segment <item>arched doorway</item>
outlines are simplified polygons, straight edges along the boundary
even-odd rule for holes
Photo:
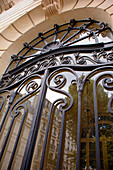
[[[84,20],[79,20],[71,19],[70,22],[60,25],[55,24],[53,28],[44,33],[39,32],[38,36],[29,43],[25,42],[23,47],[17,55],[12,55],[12,59],[1,80],[0,100],[1,104],[0,108],[1,112],[1,156],[1,169],[14,169],[18,167],[18,169],[72,169],[90,169],[111,168],[113,159],[112,144],[112,121],[113,117],[112,100],[112,92],[113,88],[112,73],[113,68],[112,64],[113,58],[113,54],[112,49],[113,43],[109,37],[112,37],[113,32],[107,24],[88,18]],[[106,123],[103,119],[110,120]],[[102,152],[103,157],[100,156]]]

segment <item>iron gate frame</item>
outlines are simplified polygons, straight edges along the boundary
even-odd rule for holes
[[[12,60],[2,77],[0,84],[1,88],[0,90],[0,94],[19,86],[19,85],[28,80],[32,77],[38,76],[44,72],[44,75],[41,84],[37,89],[38,90],[40,88],[39,96],[35,110],[33,119],[28,139],[23,159],[21,167],[21,170],[26,170],[30,169],[33,155],[37,136],[41,118],[42,111],[44,104],[45,97],[48,86],[49,88],[48,80],[51,75],[59,70],[69,69],[75,73],[74,70],[81,71],[91,71],[84,80],[80,79],[76,76],[76,80],[78,95],[78,115],[77,138],[77,150],[76,169],[79,170],[80,162],[80,141],[81,119],[81,103],[82,98],[81,97],[85,83],[87,82],[88,76],[92,75],[100,70],[113,69],[113,54],[112,50],[113,46],[113,41],[106,43],[100,43],[98,42],[96,34],[100,34],[102,32],[108,30],[113,34],[113,32],[110,27],[106,24],[90,19],[75,21],[73,18],[70,22],[59,26],[55,23],[54,28],[45,33],[39,33],[37,38],[31,41],[29,44],[25,42],[22,50],[16,55],[11,56]],[[66,37],[69,32],[75,28],[79,29],[75,34],[71,36],[71,39],[85,30],[89,32],[88,27],[95,23],[100,26],[100,29],[90,31],[86,38],[93,36],[95,40],[95,44],[82,45],[78,45],[68,46],[82,40],[82,37],[69,44],[65,45],[62,43],[57,43],[57,34],[62,32],[62,29],[59,32],[59,28],[65,26],[69,27],[63,31],[67,31],[62,38],[62,41]],[[97,170],[101,170],[100,161],[99,138],[98,125],[98,118],[95,87],[97,79],[94,85],[94,95],[95,117],[96,146]],[[61,153],[63,133],[64,128],[65,112],[72,107],[73,100],[70,95],[71,101],[70,107],[67,110],[63,111],[62,125],[61,126],[60,141],[58,153],[57,165],[56,169],[61,169]],[[21,105],[16,108],[15,115],[12,115],[10,111],[12,118],[12,122],[8,131],[8,133],[2,148],[0,155],[0,159],[2,158],[10,133],[15,117],[19,115],[18,108],[22,106],[25,110],[25,116],[26,112],[26,108],[22,105]],[[41,69],[33,67],[35,64],[43,62],[46,59],[54,62],[53,58],[58,56],[62,56],[59,58],[64,61],[59,65],[54,64],[52,65],[46,64]],[[9,95],[9,102],[8,107],[3,119],[0,129],[1,131],[4,124],[6,118],[9,112],[10,108],[14,109],[15,103],[13,106],[14,99],[18,93],[18,89],[17,91]],[[93,62],[97,63],[93,65],[83,65],[82,61],[85,59],[78,55],[83,53],[94,53],[95,57]],[[43,169],[47,140],[48,137],[49,123],[48,123],[45,140],[40,167],[40,170]],[[40,54],[26,55],[32,50],[41,50],[34,47],[42,41],[46,43],[42,50]],[[11,167],[16,149],[23,124],[22,123],[17,138],[14,149],[12,153],[12,156],[9,163],[8,169],[11,169]],[[70,64],[69,58],[62,57],[66,54],[76,54],[75,57],[78,63],[74,64]],[[106,56],[107,62],[101,63],[98,59],[98,53]],[[46,39],[54,34],[54,41],[48,45]],[[2,94],[0,97],[3,101],[0,107],[1,111],[5,100]],[[109,109],[112,115],[113,113],[111,106],[111,100],[109,103]],[[11,65],[15,62],[17,62],[15,67],[10,70]],[[44,38],[45,35],[54,30],[53,34],[51,34]],[[41,38],[39,41],[32,45],[31,45],[36,39]],[[31,59],[21,64],[20,64],[23,59],[25,60],[29,58]],[[81,27],[75,27],[77,23],[82,23]],[[27,68],[31,69],[31,73],[29,76]],[[26,51],[22,56],[21,54],[25,49]],[[49,122],[51,119],[51,115],[49,115]],[[110,73],[106,76],[113,76]],[[111,50],[111,52],[107,54],[106,52]],[[84,22],[87,22],[87,24],[83,25]],[[23,71],[24,75],[20,75]],[[24,116],[22,121],[24,123]],[[14,81],[18,78],[18,81]],[[69,36],[68,40],[70,40]]]

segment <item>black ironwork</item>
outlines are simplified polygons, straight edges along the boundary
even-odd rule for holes
[[[4,104],[5,100],[4,96],[0,96],[0,97],[2,100],[2,102],[0,106],[0,112]]]
[[[34,153],[34,151],[41,121],[45,98],[48,89],[54,92],[65,95],[65,97],[56,99],[51,104],[43,148],[40,166],[40,170],[45,168],[47,163],[47,155],[48,147],[50,144],[50,131],[51,131],[54,114],[54,109],[57,108],[62,115],[59,143],[56,169],[62,169],[63,164],[64,142],[64,138],[66,134],[65,128],[66,116],[68,115],[68,111],[72,108],[74,100],[71,94],[65,90],[65,86],[68,81],[69,77],[67,77],[62,73],[68,72],[74,76],[74,80],[71,81],[71,85],[77,85],[78,103],[78,115],[74,115],[77,117],[77,132],[76,155],[76,161],[73,163],[76,164],[76,169],[79,170],[81,165],[80,166],[81,153],[80,155],[81,145],[81,133],[82,127],[81,123],[82,119],[81,117],[82,111],[82,95],[84,91],[86,83],[89,79],[93,78],[93,90],[95,121],[95,130],[96,154],[97,170],[101,169],[100,148],[99,144],[100,140],[99,133],[99,125],[98,104],[96,87],[102,79],[102,85],[104,89],[112,93],[113,89],[113,74],[111,73],[113,70],[113,41],[105,43],[103,41],[99,42],[99,35],[103,35],[104,37],[110,34],[113,36],[113,32],[107,24],[87,18],[88,19],[77,21],[71,18],[70,22],[62,25],[55,24],[54,28],[44,33],[39,33],[37,37],[29,43],[25,42],[21,51],[16,55],[11,56],[11,61],[0,81],[0,111],[3,112],[3,116],[0,127],[0,131],[4,134],[4,128],[10,113],[11,120],[8,131],[3,143],[0,155],[0,159],[3,160],[11,134],[14,123],[19,115],[23,115],[20,125],[18,133],[8,165],[7,170],[11,169],[19,142],[23,127],[25,123],[25,119],[28,111],[24,101],[32,98],[33,96],[38,95],[36,107],[34,112],[29,134],[21,166],[21,170],[30,169]],[[113,96],[112,94],[108,102],[108,110],[111,115],[113,114],[112,104],[113,100]],[[81,44],[82,40],[87,40],[86,43],[91,38],[95,40],[94,44]],[[7,105],[6,110],[4,110],[5,101],[7,101]],[[20,92],[23,90],[25,94],[22,97]],[[80,76],[80,72],[88,74]],[[5,93],[9,93],[6,99]],[[39,79],[41,83],[37,83]],[[23,109],[24,113],[21,113]]]
[[[20,127],[18,132],[18,136],[17,136],[13,150],[9,163],[8,168],[6,169],[11,169],[11,167],[14,157],[16,150],[19,140],[21,133],[24,122],[26,115],[27,111],[25,106],[21,105],[19,106],[15,109],[15,112],[18,114],[19,114],[20,111],[18,109],[19,107],[23,107],[24,109],[24,113]],[[18,116],[18,115],[17,115],[17,116]]]
[[[35,111],[31,127],[27,143],[26,148],[24,155],[24,156],[21,168],[23,170],[23,169],[25,170],[30,169],[31,162],[33,154],[34,146],[35,148],[36,139],[40,123],[41,116],[42,110],[44,104],[44,100],[46,92],[47,87],[45,85],[46,79],[48,75],[48,70],[46,70],[45,73],[42,84],[40,93],[39,94],[38,100]]]

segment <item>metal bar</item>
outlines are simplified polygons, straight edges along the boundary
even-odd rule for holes
[[[8,105],[8,107],[2,121],[0,127],[0,133],[2,129],[7,116],[11,105]]]
[[[0,153],[0,161],[1,161],[5,148],[10,134],[14,121],[15,117],[12,118],[12,119],[8,130],[7,135],[4,142],[2,149]]]
[[[68,44],[65,45],[68,46],[72,44],[76,43],[87,38],[91,37],[93,35],[92,31],[90,34],[80,38],[68,43]]]
[[[57,37],[57,31],[55,31],[54,41],[56,41]]]
[[[9,163],[7,170],[10,170],[12,165],[13,160],[15,155],[16,150],[19,140],[22,129],[26,115],[27,111],[25,107],[24,107],[25,109],[24,113],[21,124],[20,125],[20,126],[17,137],[15,143],[14,147],[13,148],[13,149]],[[21,104],[21,106],[22,106],[22,105]]]
[[[2,98],[2,103],[0,107],[0,111],[1,111],[5,101],[5,97],[4,96],[0,96],[1,100]]]
[[[21,61],[21,58],[17,63],[15,67],[16,69]]]
[[[77,35],[84,31],[84,28],[83,29],[82,24],[79,28],[79,30],[73,35],[63,42],[64,45],[66,43],[73,38]],[[93,24],[93,21],[91,19],[90,23],[88,23],[85,27],[86,28]],[[69,44],[71,43],[67,43]],[[67,45],[67,44],[66,44],[66,45]]]
[[[13,69],[9,71],[7,75],[3,77],[6,77],[10,75],[12,76],[13,75],[18,73],[28,67],[31,66],[39,61],[43,60],[44,59],[49,56],[63,54],[70,53],[74,53],[78,52],[83,53],[90,53],[95,51],[100,52],[101,49],[109,50],[113,48],[113,41],[109,43],[99,43],[86,45],[82,45],[68,46],[53,50],[43,54],[39,55],[31,55],[31,56],[36,58],[32,58],[32,59],[27,61],[20,65],[16,68]]]
[[[23,162],[22,160],[21,170],[29,170],[31,165],[33,155],[36,141],[37,136],[39,128],[41,117],[42,112],[43,108],[44,102],[45,97],[47,88],[46,84],[46,80],[49,73],[49,72],[48,68],[46,71],[45,69],[45,72],[41,88],[38,98],[37,104],[36,107],[34,114],[34,115],[31,127],[28,139],[26,146],[26,148],[24,153]]]
[[[87,71],[91,71],[95,69],[97,70],[98,69],[101,67],[101,68],[106,69],[107,66],[107,69],[111,69],[112,65],[113,67],[113,62],[109,62],[106,64],[107,63],[103,64],[99,64],[85,65],[79,65],[81,64],[74,65],[70,65],[69,63],[68,67],[69,69],[69,67],[73,69],[76,69],[76,71],[84,71],[82,72]],[[0,89],[0,93],[2,93],[6,91],[7,90],[11,90],[19,85],[23,80],[22,78],[21,80],[20,80],[17,82],[7,87]],[[51,67],[51,66],[47,68],[51,71],[53,71],[62,67],[63,68],[67,67],[66,66],[65,64],[61,65]],[[36,74],[43,74],[44,70],[45,72],[45,67],[44,69],[39,70],[33,73]]]
[[[68,46],[75,43],[85,39],[88,38],[92,37],[93,36],[93,32],[90,32],[90,34],[86,36],[80,38],[71,42],[67,43],[66,46]],[[96,31],[95,34],[98,34],[108,29],[109,28],[104,28],[106,29]]]
[[[58,153],[57,163],[56,170],[62,169],[62,162],[63,164],[61,157],[62,159],[62,153],[63,145],[62,147],[63,143],[64,130],[65,118],[65,111],[63,111],[62,114],[62,118],[61,129],[60,134],[60,138],[59,142],[60,140],[59,144]]]
[[[51,121],[53,116],[52,112],[54,107],[55,103],[59,102],[61,99],[57,99],[59,100],[54,101],[51,106],[48,119],[47,128],[44,142],[42,154],[41,158],[40,169],[41,170],[43,169],[44,165],[45,156],[46,152],[47,142],[49,133]]]
[[[15,93],[11,95],[10,96],[8,107],[2,121],[0,127],[0,133],[2,129],[7,116],[10,108],[16,96],[16,93]]]
[[[73,35],[64,41],[63,44],[65,44],[66,43],[73,38],[79,34],[84,30],[82,29],[79,30]],[[68,44],[66,44],[66,45],[67,45]]]
[[[6,74],[9,68],[13,62],[15,60],[12,60],[6,69],[4,73],[5,74]]]
[[[95,43],[99,43],[99,41],[95,33],[96,32],[93,32],[93,36],[95,40]]]
[[[54,102],[51,106],[48,120],[46,133],[44,142],[42,155],[41,160],[40,166],[40,170],[42,170],[44,165],[45,155],[46,151],[47,141],[49,133],[50,126],[52,114],[53,106],[54,108]]]
[[[80,168],[80,136],[81,132],[80,134],[81,128],[81,92],[79,89],[78,94],[78,119],[77,132],[77,152],[76,165],[76,170],[79,170]]]
[[[63,40],[67,35],[70,31],[71,30],[67,30],[67,31],[62,37],[60,40],[61,43]]]
[[[99,141],[99,137],[98,124],[98,116],[97,105],[97,101],[96,88],[96,82],[95,80],[93,87],[94,102],[94,106],[95,118],[95,126],[96,140],[96,151],[97,165],[97,170],[100,170],[101,169],[100,160],[100,154]]]
[[[83,20],[79,20],[77,21],[76,19],[76,23],[82,23],[87,22],[88,24],[86,25],[88,26],[92,24],[93,23],[100,23],[100,21],[98,21],[90,19],[87,19]],[[45,35],[54,30],[54,28],[53,28],[49,30],[42,34]],[[67,24],[67,27],[70,23],[69,22],[61,25],[59,25],[59,28],[63,27],[61,26],[66,26]],[[39,37],[36,37],[36,38],[32,40],[29,44],[30,44],[37,40]],[[90,23],[88,23],[88,22],[89,22]],[[61,31],[62,31],[62,30],[61,29]],[[48,36],[47,35],[47,37],[48,37]]]

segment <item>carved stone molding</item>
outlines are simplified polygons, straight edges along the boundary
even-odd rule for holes
[[[13,1],[11,0],[9,1],[11,2],[7,2],[5,5],[5,10],[7,10],[13,6],[15,5]]]
[[[11,8],[11,7],[15,5],[16,4],[12,1],[14,0],[1,0],[0,3],[0,10],[1,8],[0,13],[1,13],[5,10],[7,10]]]
[[[61,12],[62,4],[62,0],[42,0],[42,3],[43,9],[45,13],[46,18],[50,18],[49,17],[57,14]]]

